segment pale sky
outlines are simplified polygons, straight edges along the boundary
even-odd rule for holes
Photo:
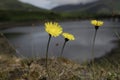
[[[51,9],[55,7],[60,5],[71,4],[76,4],[83,3],[84,4],[90,2],[95,1],[97,0],[18,0],[26,3],[28,3],[32,4],[38,7],[49,9]]]

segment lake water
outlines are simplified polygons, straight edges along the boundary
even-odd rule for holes
[[[17,51],[17,55],[21,56],[21,55],[25,57],[34,57],[32,58],[39,57],[45,57],[45,53],[48,39],[49,36],[48,35],[44,30],[44,24],[42,25],[35,26],[17,27],[8,29],[1,31],[7,34],[7,38],[16,49]],[[74,34],[76,39],[74,40],[76,41],[69,41],[66,45],[63,56],[70,59],[74,60],[78,62],[81,62],[85,60],[91,59],[91,50],[94,33],[94,28],[90,23],[90,21],[69,21],[67,22],[60,22],[60,25],[63,27],[64,31],[64,32],[68,32]],[[120,32],[120,24],[119,22],[103,21],[105,22],[103,26],[99,28],[96,39],[95,46],[95,58],[100,57],[111,51],[111,50],[117,45],[112,42],[115,40],[117,40],[117,38],[115,34],[115,32]],[[64,38],[60,36],[61,37],[53,38],[51,40],[49,52],[49,56],[54,57],[59,56],[60,54],[61,49],[64,41]]]

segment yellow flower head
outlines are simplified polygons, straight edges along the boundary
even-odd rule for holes
[[[103,25],[104,22],[102,21],[92,20],[91,23],[92,25],[97,26],[99,27]]]
[[[52,36],[55,37],[59,36],[62,32],[62,27],[56,22],[52,23],[54,22],[48,22],[46,23],[45,24],[45,31]]]
[[[75,40],[75,39],[74,35],[68,33],[64,33],[61,35],[65,38],[69,40]]]

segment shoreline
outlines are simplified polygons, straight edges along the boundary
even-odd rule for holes
[[[70,19],[56,20],[46,20],[42,21],[40,20],[32,21],[28,21],[22,22],[24,21],[20,22],[14,22],[16,21],[11,22],[13,21],[4,22],[0,22],[0,29],[2,29],[0,30],[14,27],[18,27],[22,26],[22,27],[26,26],[30,26],[43,24],[48,21],[59,22],[73,21],[77,21],[88,20],[92,20],[92,18],[88,19]],[[103,20],[107,20],[109,19],[105,19]]]
[[[8,22],[0,23],[0,29],[5,29],[14,27],[23,26],[27,26],[38,25],[44,22],[36,21],[29,21],[27,22]]]
[[[66,19],[62,20],[49,20],[43,21],[39,20],[35,21],[31,21],[19,22],[13,22],[15,21],[11,22],[0,22],[0,29],[5,29],[9,28],[23,26],[21,27],[27,26],[38,25],[43,24],[48,21],[49,22],[50,21],[57,22],[61,22],[72,21],[76,21],[87,20],[89,19]]]

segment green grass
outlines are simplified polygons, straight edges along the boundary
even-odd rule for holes
[[[0,21],[4,22],[9,21],[21,22],[22,21],[37,21],[37,20],[41,21],[45,20],[43,21],[47,20],[51,20],[58,19],[59,15],[50,11],[33,11],[35,12],[29,11],[10,11],[12,10],[8,11],[4,11],[2,10],[0,14]]]
[[[37,21],[58,21],[69,20],[84,19],[97,19],[101,18],[99,19],[105,18],[109,18],[113,17],[112,14],[111,15],[109,14],[96,14],[84,12],[79,12],[63,13],[57,13],[50,11],[28,11],[12,10],[0,10],[0,22],[22,22]],[[114,17],[119,17],[120,19],[120,15],[115,15]]]

